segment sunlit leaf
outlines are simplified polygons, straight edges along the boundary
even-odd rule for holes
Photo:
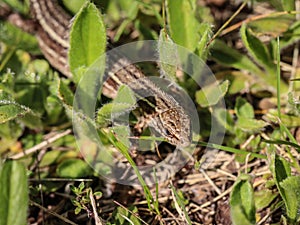
[[[76,16],[74,20],[70,35],[70,39],[69,60],[70,68],[75,77],[78,82],[80,78],[77,70],[91,66],[98,58],[104,54],[106,47],[106,29],[102,17],[94,4],[87,2],[81,9]]]
[[[168,22],[170,29],[171,38],[173,39],[175,43],[185,47],[189,49],[192,53],[196,48],[198,41],[199,43],[200,37],[199,32],[200,24],[197,20],[195,14],[195,9],[192,8],[192,4],[188,1],[184,0],[168,0],[166,6],[167,10]],[[190,0],[194,2],[196,0]]]

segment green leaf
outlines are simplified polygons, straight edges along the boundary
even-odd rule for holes
[[[48,152],[47,152],[42,159],[39,165],[41,166],[39,167],[43,167],[48,166],[56,162],[57,162],[57,161],[62,154],[62,151],[58,150],[52,150]]]
[[[26,171],[25,167],[21,164],[15,161],[7,161],[3,166],[0,171],[0,200],[1,204],[0,211],[0,225],[22,225],[27,224],[28,195],[28,185],[27,180]]]
[[[247,29],[245,24],[244,23],[240,30],[241,36],[244,44],[247,49],[256,60],[262,65],[264,65],[270,76],[271,75],[275,74],[275,65],[272,60],[268,51],[267,47],[256,37]]]
[[[188,1],[184,0],[168,0],[166,5],[167,13],[167,18],[170,29],[171,38],[175,43],[185,47],[189,49],[190,51],[194,52],[196,48],[198,41],[199,43],[200,37],[199,32],[200,24],[197,20],[195,14],[195,9],[192,8],[192,4]],[[195,0],[190,1],[195,2]]]
[[[23,116],[30,112],[31,112],[31,110],[25,106],[19,104],[13,101],[5,100],[0,100],[0,124],[3,123],[4,123],[9,121]]]
[[[263,189],[263,190],[255,192],[254,194],[255,196],[255,206],[257,210],[260,210],[270,205],[270,204],[278,195],[278,193],[274,193],[273,191],[267,189]]]
[[[255,224],[256,221],[255,216],[255,211],[254,198],[253,189],[251,183],[250,184],[251,177],[247,175],[240,175],[239,179],[236,182],[231,193],[230,200],[230,205],[231,215],[232,221],[234,225],[240,225],[242,220],[243,225],[248,225]]]
[[[68,159],[64,161],[57,167],[57,174],[61,177],[75,178],[84,177],[88,176],[92,174],[91,169],[87,163],[82,160],[78,159]]]
[[[258,34],[260,34],[269,35],[275,37],[279,35],[288,30],[291,24],[294,21],[293,16],[289,15],[271,15],[271,16],[264,18],[252,21],[246,25],[253,30],[252,31]]]
[[[223,41],[217,40],[216,39],[212,47],[211,55],[214,60],[225,66],[248,71],[254,74],[262,74],[262,71],[244,54],[239,53],[238,51],[226,45]]]
[[[300,177],[298,176],[291,176],[280,182],[280,185],[284,191],[285,195],[285,199],[286,213],[290,224],[298,224],[300,215],[300,191],[299,193],[300,187]]]
[[[158,50],[160,66],[161,75],[162,75],[172,81],[176,82],[177,80],[176,74],[177,68],[177,62],[178,56],[177,47],[167,33],[165,29],[161,29],[159,38],[158,43]]]
[[[33,54],[36,54],[40,53],[40,52],[37,40],[34,36],[29,34],[14,26],[9,23],[6,23],[0,22],[0,31],[1,29],[0,41],[1,41],[10,46],[12,46],[16,48],[17,49],[21,49],[29,52]]]
[[[263,128],[269,124],[261,120],[251,119],[243,117],[240,118],[239,118],[236,124],[236,126],[244,131],[252,132],[256,132],[261,130]]]
[[[278,156],[274,153],[272,154],[271,163],[271,168],[270,168],[272,172],[276,183],[278,184],[285,179],[291,176],[291,169],[288,162],[285,159]]]
[[[87,2],[81,9],[76,16],[72,27],[70,35],[70,39],[69,60],[70,68],[75,77],[76,82],[77,80],[78,82],[82,73],[82,69],[90,66],[101,56],[105,53],[106,45],[106,31],[104,23],[101,15],[95,5],[89,2]]]
[[[289,177],[291,177],[291,169],[289,164],[285,159],[280,157],[275,154],[275,152],[273,152],[271,153],[270,162],[270,169],[272,173],[275,183],[281,196],[286,206],[289,204],[287,198],[288,193],[286,193],[286,189],[281,186],[281,182],[288,178]]]
[[[239,96],[236,100],[235,108],[236,114],[238,118],[242,117],[250,119],[254,118],[254,110],[251,104],[247,102],[244,98],[240,97]]]
[[[196,92],[196,95],[195,93],[197,103],[203,107],[213,106],[214,105],[218,103],[225,95],[228,90],[229,85],[229,81],[227,80],[221,83],[222,84],[214,83],[209,85]]]

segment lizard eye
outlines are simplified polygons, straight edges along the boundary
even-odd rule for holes
[[[167,129],[166,128],[165,132],[167,136],[170,136],[171,134],[171,132]]]

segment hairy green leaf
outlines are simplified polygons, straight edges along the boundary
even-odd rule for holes
[[[285,201],[286,211],[287,217],[291,225],[292,224],[298,224],[300,216],[300,177],[298,176],[291,176],[280,182],[280,185],[284,191],[285,195]]]
[[[91,66],[97,59],[105,53],[106,45],[106,31],[104,23],[101,15],[95,5],[89,2],[87,2],[81,9],[76,16],[71,30],[70,37],[69,62],[71,71],[74,75],[77,82],[81,78],[79,73],[83,73],[81,69]]]
[[[31,110],[25,106],[19,104],[13,101],[5,100],[0,100],[0,123],[4,123],[6,122],[23,116],[30,112],[31,112]]]
[[[273,62],[266,46],[246,28],[246,27],[245,23],[241,28],[240,32],[244,44],[247,49],[256,60],[262,65],[264,65],[270,76],[271,75],[275,74],[275,65]]]

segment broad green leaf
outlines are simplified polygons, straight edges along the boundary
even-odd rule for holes
[[[200,27],[200,23],[197,20],[195,14],[195,9],[192,8],[192,4],[188,1],[184,0],[168,0],[166,4],[167,14],[167,18],[170,29],[170,34],[173,41],[177,44],[183,46],[187,48],[191,51],[194,52],[200,39],[199,31]],[[190,1],[195,2],[195,0]]]
[[[279,156],[274,153],[272,153],[271,158],[271,162],[270,169],[273,175],[276,184],[281,187],[280,184],[282,181],[291,176],[291,170],[289,162],[287,161],[283,158]],[[284,196],[282,195],[282,197],[286,197]]]
[[[249,103],[243,98],[242,97],[238,97],[236,100],[235,109],[237,117],[240,118],[242,117],[250,119],[254,118],[254,111],[253,106]]]
[[[271,75],[275,74],[275,65],[272,60],[267,48],[263,43],[248,30],[245,24],[241,27],[240,33],[244,44],[244,45],[254,58],[256,60],[262,65],[264,65],[267,72]]]
[[[0,32],[1,30],[0,41],[1,41],[8,45],[16,48],[17,49],[21,49],[29,52],[33,54],[37,54],[40,53],[40,52],[37,40],[34,36],[29,34],[14,26],[9,23],[4,22],[0,22]]]
[[[70,38],[69,60],[70,68],[75,77],[75,81],[79,81],[80,77],[79,71],[85,68],[90,66],[101,56],[105,53],[106,45],[106,31],[104,23],[101,15],[95,5],[87,1],[75,17],[73,25],[71,29]],[[80,71],[81,75],[84,72]]]
[[[228,46],[223,42],[219,40],[215,40],[215,41],[211,49],[211,55],[214,60],[228,67],[233,67],[233,68],[245,70],[251,72],[251,73],[260,75],[263,74],[261,70],[244,54],[239,53],[238,51]]]
[[[258,191],[254,193],[255,197],[255,206],[257,210],[260,210],[270,205],[270,204],[278,195],[279,194],[267,189],[263,189],[263,190]]]
[[[57,161],[62,154],[63,154],[62,151],[58,150],[52,150],[48,152],[47,152],[42,159],[39,165],[41,167],[49,166],[50,165],[56,162],[57,162]]]
[[[240,117],[237,122],[236,125],[236,126],[244,131],[253,132],[257,132],[264,128],[264,127],[268,125],[269,124],[263,121],[264,120],[251,119],[243,117]]]
[[[9,121],[23,116],[30,112],[31,112],[31,110],[25,106],[19,104],[13,101],[5,100],[0,100],[0,123],[4,123]]]
[[[26,170],[24,166],[18,162],[14,161],[7,161],[3,166],[0,171],[0,200],[1,204],[0,211],[0,225],[22,225],[27,224],[28,197],[28,185],[27,181]]]
[[[213,106],[214,105],[218,103],[225,95],[228,90],[229,85],[229,81],[227,80],[220,84],[214,83],[210,85],[206,86],[200,90],[195,93],[197,103],[203,107]]]
[[[158,50],[160,66],[161,75],[165,77],[174,82],[178,81],[177,80],[176,74],[177,68],[177,63],[178,57],[177,46],[172,40],[167,33],[165,29],[161,29],[159,38],[158,43]]]
[[[259,34],[270,35],[274,37],[275,37],[285,32],[290,26],[293,22],[294,21],[293,16],[287,15],[277,16],[279,15],[272,16],[271,14],[271,16],[264,18],[252,21],[246,25],[250,28],[256,33]]]
[[[86,177],[92,174],[91,168],[89,166],[85,161],[78,159],[68,159],[64,161],[58,166],[56,171],[57,171],[58,176],[62,177],[73,178]]]
[[[240,225],[242,220],[243,225],[246,225],[255,224],[256,219],[255,218],[255,210],[254,197],[253,190],[252,186],[250,182],[251,181],[251,177],[247,175],[240,175],[239,179],[238,179],[234,185],[233,189],[230,196],[230,208],[232,221],[234,225]]]
[[[298,224],[300,215],[300,191],[299,193],[300,187],[300,177],[298,176],[291,176],[280,182],[280,185],[284,191],[285,195],[285,202],[287,218],[288,218],[290,224]]]

